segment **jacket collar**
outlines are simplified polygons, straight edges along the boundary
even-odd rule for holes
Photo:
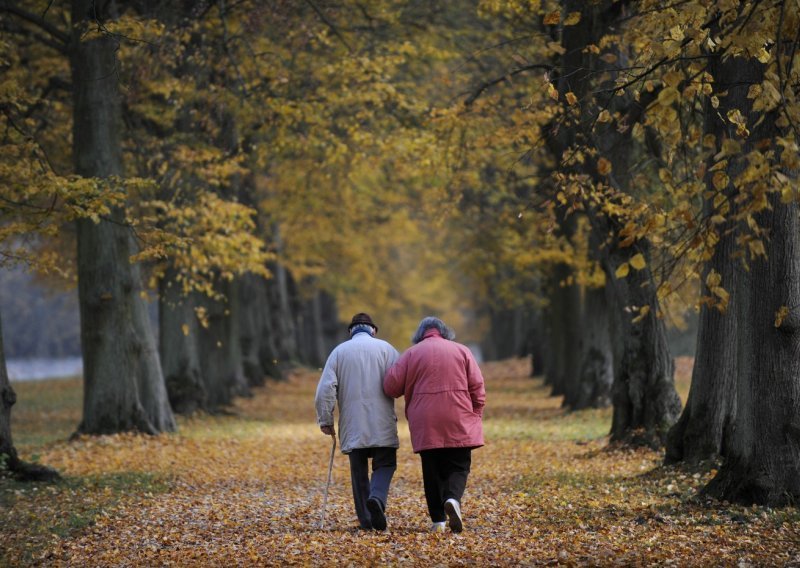
[[[435,328],[428,328],[423,335],[422,340],[424,340],[430,337],[436,337],[441,338],[442,336],[439,330]]]

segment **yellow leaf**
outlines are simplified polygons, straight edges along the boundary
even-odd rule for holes
[[[677,89],[673,87],[669,87],[664,89],[659,93],[658,97],[658,101],[659,105],[664,106],[669,106],[679,98],[679,93]]]
[[[785,319],[789,313],[789,308],[786,306],[782,306],[775,312],[775,320],[774,325],[776,328],[780,327]]]
[[[637,316],[633,318],[632,323],[637,323],[643,319],[650,311],[650,306],[648,305],[644,305],[646,306],[641,307]]]
[[[604,110],[598,115],[597,122],[603,123],[606,122],[611,122],[612,118],[612,117],[608,110]]]
[[[559,94],[557,90],[552,83],[548,83],[548,94],[550,98],[558,102]]]
[[[644,257],[641,253],[637,253],[637,254],[633,256],[630,260],[630,264],[634,269],[639,270],[644,269],[646,265],[646,261]]]
[[[569,105],[573,105],[577,102],[577,98],[573,92],[567,92],[565,95],[566,100]]]
[[[709,288],[713,288],[718,286],[721,282],[721,276],[719,273],[712,269],[709,273],[706,278],[706,283]]]
[[[612,166],[610,161],[602,157],[598,159],[597,170],[600,175],[608,175],[612,170]]]
[[[615,272],[615,276],[618,278],[625,278],[629,273],[630,268],[629,264],[627,262],[623,263],[617,268]]]
[[[713,186],[718,190],[724,190],[728,185],[729,181],[729,177],[725,172],[721,171],[715,171],[712,180]]]
[[[189,326],[186,324],[182,324],[181,328],[184,335],[184,336],[188,336],[189,334]]]
[[[763,256],[766,257],[766,252],[763,241],[759,240],[760,239],[756,239],[749,242],[748,244],[750,252],[753,257]]]
[[[547,14],[544,19],[544,25],[557,25],[560,21],[560,11],[554,11]]]
[[[575,25],[580,22],[581,18],[581,13],[576,11],[574,12],[570,12],[567,17],[564,21],[564,26],[570,26]]]

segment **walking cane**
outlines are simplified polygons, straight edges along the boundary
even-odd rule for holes
[[[328,497],[329,488],[332,480],[332,470],[336,445],[336,435],[332,433],[332,444],[329,463],[326,486],[325,487],[323,504],[322,509],[322,515],[320,523],[320,529],[324,529],[326,512],[326,508]]]

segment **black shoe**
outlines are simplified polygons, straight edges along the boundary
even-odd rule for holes
[[[372,497],[368,499],[366,506],[371,516],[371,520],[372,528],[379,531],[383,531],[386,530],[387,524],[385,515],[383,509],[383,507],[377,498]]]

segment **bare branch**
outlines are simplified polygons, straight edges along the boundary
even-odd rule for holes
[[[60,42],[66,47],[70,39],[69,34],[60,29],[48,22],[42,17],[36,15],[23,9],[8,1],[4,1],[0,6],[0,12],[5,12],[14,15],[23,20],[35,25],[47,33]]]

